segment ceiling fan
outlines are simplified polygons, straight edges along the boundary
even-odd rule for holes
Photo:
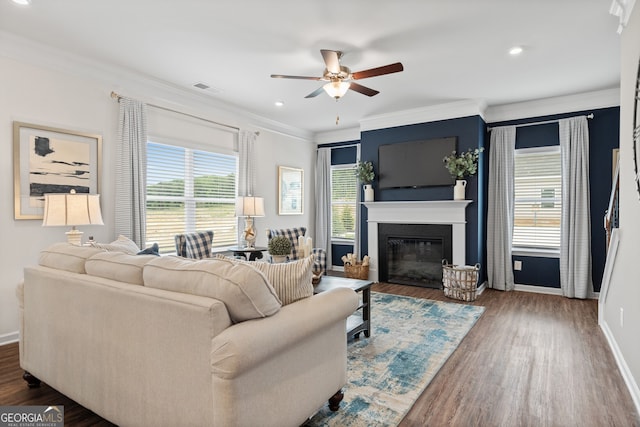
[[[354,82],[356,80],[394,73],[403,71],[403,65],[399,62],[383,66],[352,73],[348,67],[341,65],[339,61],[344,52],[331,50],[321,49],[321,53],[325,63],[326,67],[321,77],[297,76],[274,74],[270,76],[274,78],[302,79],[324,81],[328,82],[305,97],[306,98],[311,98],[315,97],[324,91],[337,100],[343,96],[349,89],[371,97],[376,95],[380,92]]]

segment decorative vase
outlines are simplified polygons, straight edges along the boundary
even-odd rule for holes
[[[454,200],[465,200],[465,190],[467,182],[466,180],[456,180],[456,184],[454,187]]]
[[[365,184],[363,188],[364,188],[364,201],[366,202],[370,202],[374,201],[374,191],[371,184]]]
[[[285,255],[271,255],[273,263],[282,263],[286,262],[287,258],[287,256]]]

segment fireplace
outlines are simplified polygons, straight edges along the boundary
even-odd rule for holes
[[[386,224],[391,225],[422,225],[445,226],[450,230],[451,241],[447,250],[447,244],[442,244],[446,251],[444,256],[437,261],[445,258],[454,264],[465,265],[466,239],[466,207],[473,201],[467,200],[441,200],[439,201],[414,201],[364,202],[367,209],[367,228],[368,242],[367,253],[370,257],[369,278],[374,281],[380,281],[382,259],[388,259],[386,242],[380,245],[379,232],[379,226]],[[429,236],[423,236],[416,241],[411,241],[414,235],[402,233],[398,237],[407,238],[406,246],[415,245],[420,250],[426,251],[431,250],[430,258],[435,260],[436,256],[432,251],[440,245],[439,241],[429,240]],[[416,255],[416,259],[420,257],[424,260],[424,255]],[[435,235],[435,239],[439,239],[439,235]]]
[[[379,270],[379,281],[440,289],[442,285],[442,259],[452,260],[452,226],[440,224],[406,224],[382,223],[378,225]]]

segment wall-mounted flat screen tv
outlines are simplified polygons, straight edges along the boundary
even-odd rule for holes
[[[453,151],[457,151],[457,137],[451,137],[441,138],[381,145],[378,149],[378,185],[380,189],[399,188],[412,188],[438,186],[450,186],[455,183],[445,166],[442,159]]]

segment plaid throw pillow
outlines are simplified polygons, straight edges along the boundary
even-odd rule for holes
[[[195,259],[210,258],[212,254],[212,249],[213,231],[209,231],[190,233],[185,235],[186,243],[186,257]]]

